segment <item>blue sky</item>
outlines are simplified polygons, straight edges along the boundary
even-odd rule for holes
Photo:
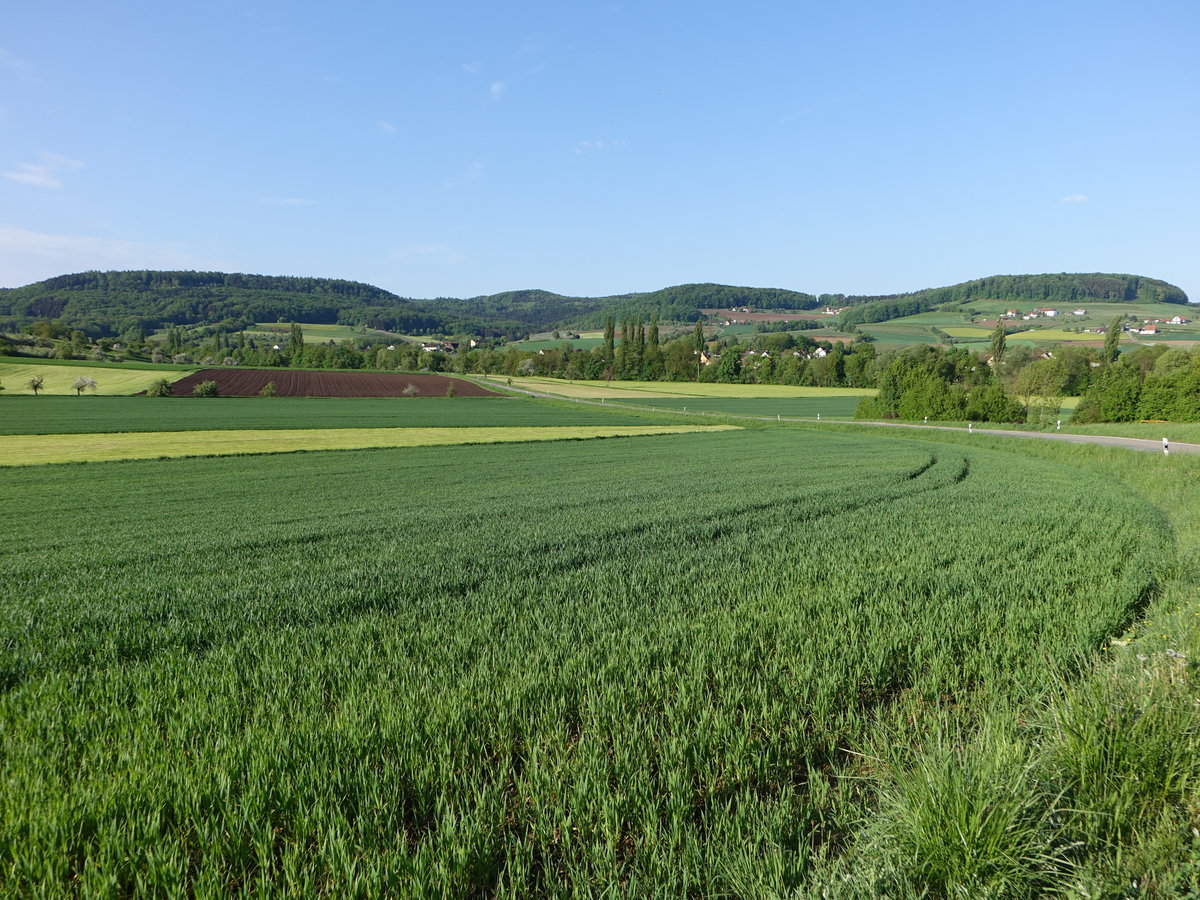
[[[519,2],[512,3],[52,2],[8,8],[0,41],[0,287],[86,269],[189,268],[363,280],[411,297],[468,296],[525,287],[591,296],[707,281],[818,292],[899,292],[995,274],[1072,271],[1128,272],[1167,279],[1200,301],[1200,54],[1200,4],[1193,2],[929,2]]]

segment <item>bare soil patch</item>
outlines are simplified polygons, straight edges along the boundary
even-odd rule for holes
[[[173,383],[171,387],[174,396],[190,396],[195,385],[204,381],[216,381],[221,396],[256,396],[269,383],[273,382],[277,396],[291,397],[444,397],[452,384],[458,397],[482,397],[499,395],[469,381],[440,375],[279,369],[275,370],[215,368],[197,371]]]

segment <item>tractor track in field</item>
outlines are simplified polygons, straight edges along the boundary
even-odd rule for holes
[[[1160,440],[1134,438],[1111,435],[1076,434],[1063,432],[1036,432],[986,428],[974,429],[958,426],[876,421],[839,420],[836,424],[857,426],[931,430],[976,433],[982,435],[1040,439],[1070,443],[1091,444],[1148,452],[1164,452],[1164,443]],[[533,397],[635,411],[656,411],[655,407],[639,406],[613,401],[566,397],[546,392],[498,384],[482,377],[481,382],[489,387]],[[662,410],[679,416],[816,424],[821,420],[815,418],[755,416],[700,411]],[[1200,444],[1171,441],[1168,446],[1170,453],[1200,454]]]

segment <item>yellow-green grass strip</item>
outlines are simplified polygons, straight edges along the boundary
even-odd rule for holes
[[[870,388],[837,388],[794,386],[771,384],[735,384],[620,381],[610,383],[595,381],[572,381],[535,377],[514,378],[510,379],[512,387],[543,392],[579,399],[664,398],[690,397],[701,398],[780,398],[847,397],[875,396],[877,390]],[[507,378],[491,378],[492,382],[502,386],[508,383]]]
[[[169,371],[133,368],[119,368],[76,366],[63,366],[39,364],[11,363],[0,363],[0,380],[4,387],[2,396],[21,395],[34,395],[33,390],[27,385],[30,378],[40,375],[44,382],[38,393],[51,395],[76,394],[73,383],[79,378],[93,378],[96,383],[96,391],[85,391],[83,395],[130,395],[149,388],[153,383],[165,377],[171,381],[184,377],[187,371]]]
[[[945,327],[940,329],[952,337],[961,338],[988,338],[992,333],[991,329],[964,326],[962,327]]]
[[[1031,329],[1007,335],[1011,339],[1020,339],[1063,342],[1074,341],[1102,341],[1105,336],[1094,333],[1074,332],[1052,328]]]
[[[737,429],[727,425],[660,425],[656,426],[590,426],[316,429],[242,430],[0,436],[0,466],[20,466],[44,464],[267,453],[515,442],[674,434]]]

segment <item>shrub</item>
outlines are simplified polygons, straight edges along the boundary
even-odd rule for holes
[[[277,396],[277,390],[274,382],[272,381],[266,383],[258,393],[258,396],[265,397],[273,397]]]
[[[165,377],[157,380],[147,389],[147,396],[160,397],[172,396],[172,390],[170,381]]]
[[[193,388],[192,394],[196,397],[219,397],[219,391],[217,383],[211,379],[197,383]]]

